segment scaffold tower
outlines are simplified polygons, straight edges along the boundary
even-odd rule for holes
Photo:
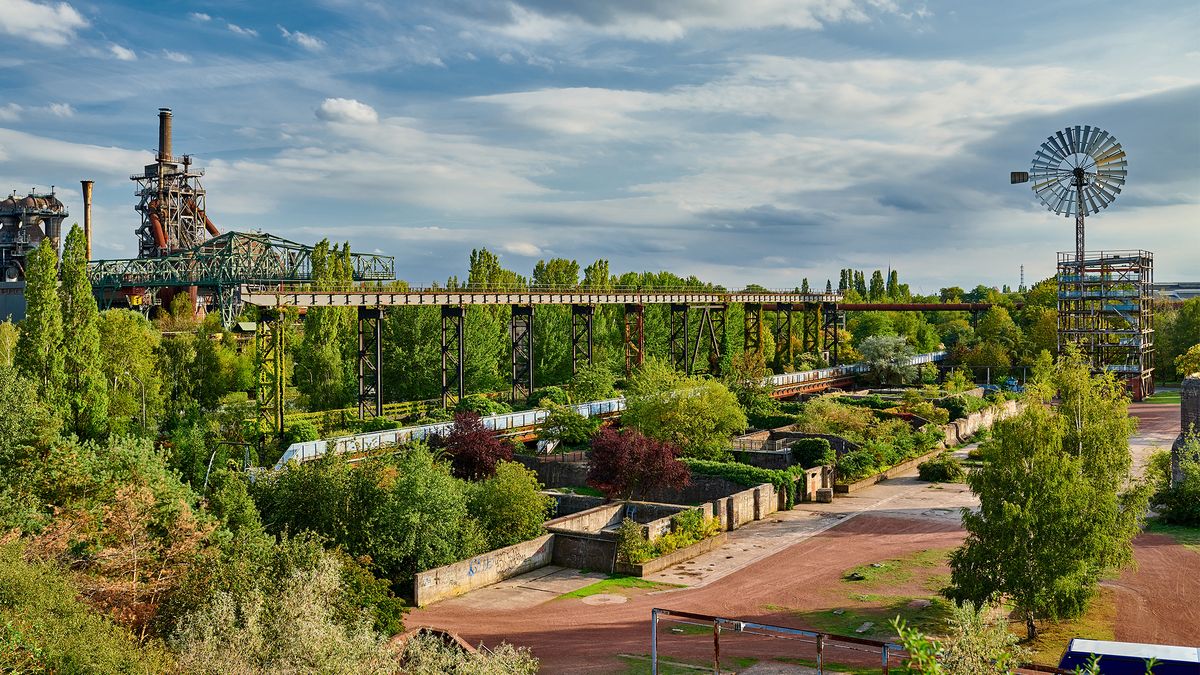
[[[1134,399],[1139,400],[1153,393],[1153,254],[1143,250],[1115,251],[1085,252],[1081,263],[1075,252],[1059,252],[1057,268],[1058,314],[1058,346],[1060,354],[1068,344],[1077,344],[1095,369],[1111,371],[1128,381]]]

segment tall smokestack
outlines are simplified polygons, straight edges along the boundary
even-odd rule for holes
[[[94,181],[90,180],[81,180],[84,203],[84,231],[86,246],[86,252],[87,260],[90,261],[92,256],[92,229],[91,225],[92,201],[92,196]]]
[[[159,143],[158,160],[163,161],[170,161],[172,158],[172,135],[171,126],[172,114],[170,108],[159,108]]]

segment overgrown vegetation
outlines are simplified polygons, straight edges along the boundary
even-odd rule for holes
[[[662,535],[652,541],[648,541],[643,530],[643,526],[628,518],[623,520],[617,531],[617,561],[632,564],[641,564],[696,543],[719,532],[719,524],[716,518],[705,519],[699,509],[689,509],[672,517],[672,527],[670,532]]]
[[[932,459],[923,462],[918,465],[918,475],[921,480],[935,482],[963,482],[966,478],[966,473],[961,462],[949,452],[945,452]]]

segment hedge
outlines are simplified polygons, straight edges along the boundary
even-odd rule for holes
[[[811,468],[819,466],[830,466],[836,464],[836,454],[827,439],[821,438],[804,438],[794,442],[791,449],[792,456],[795,463],[805,468]]]
[[[787,469],[779,470],[766,469],[736,462],[725,462],[687,458],[681,458],[692,473],[722,478],[734,483],[748,487],[769,483],[785,494],[786,506],[790,510],[795,502],[795,483],[798,477],[803,474],[804,468],[798,465],[793,465]]]
[[[960,461],[949,453],[944,453],[918,465],[919,478],[924,481],[939,482],[960,482],[966,479],[966,473]]]

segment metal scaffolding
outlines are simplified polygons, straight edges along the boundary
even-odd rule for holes
[[[535,387],[534,372],[534,305],[512,305],[511,310],[511,370],[512,384],[511,397],[514,402],[523,402],[530,397]]]
[[[1059,252],[1057,268],[1058,314],[1058,346],[1060,353],[1070,344],[1077,344],[1094,369],[1111,371],[1129,382],[1134,399],[1139,400],[1153,393],[1153,256],[1151,252],[1140,250],[1086,252],[1081,262],[1075,252]]]
[[[382,355],[382,336],[381,331],[383,312],[380,308],[358,307],[358,398],[359,418],[364,419],[368,413],[375,417],[381,417],[383,411],[381,371]]]

